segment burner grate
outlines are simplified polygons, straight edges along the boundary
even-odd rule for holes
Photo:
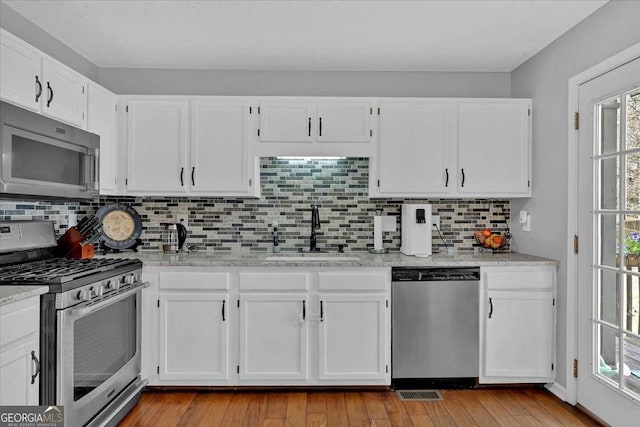
[[[0,269],[0,282],[30,282],[65,283],[88,275],[111,270],[119,266],[130,262],[130,260],[116,259],[86,259],[82,260],[58,258],[51,258],[49,259],[19,264],[4,267]]]

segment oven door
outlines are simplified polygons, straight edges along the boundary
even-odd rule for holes
[[[87,303],[57,312],[58,321],[57,396],[57,405],[64,405],[66,422],[70,425],[76,426],[84,425],[114,399],[140,374],[141,323],[141,290],[147,284],[140,284],[117,295],[95,302]]]
[[[99,169],[98,150],[87,146],[71,143],[64,140],[42,135],[3,123],[2,130],[1,150],[2,157],[0,183],[0,189],[2,193],[33,195],[52,197],[79,198],[89,198],[95,196],[99,187],[98,179]]]

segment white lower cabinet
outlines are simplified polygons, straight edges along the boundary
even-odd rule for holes
[[[39,297],[36,296],[0,307],[0,405],[37,405],[39,401],[39,323],[40,312],[39,307]]]
[[[482,269],[482,285],[480,311],[481,336],[480,363],[480,383],[544,383],[553,381],[555,377],[555,328],[556,310],[555,303],[556,281],[556,268],[552,266],[546,267],[495,267]]]
[[[145,267],[143,279],[151,284],[143,296],[143,376],[153,385],[233,385],[250,386],[291,385],[390,385],[390,268],[303,269],[298,267],[258,268]]]
[[[298,380],[306,382],[308,378],[307,362],[308,358],[308,325],[305,320],[306,302],[308,296],[304,294],[240,294],[240,347],[239,376],[242,383],[254,380]]]

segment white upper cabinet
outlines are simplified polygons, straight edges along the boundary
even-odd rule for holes
[[[161,97],[127,97],[127,180],[126,191],[133,194],[156,195],[241,196],[257,196],[259,191],[257,163],[249,151],[248,136],[249,101],[243,98],[208,97],[202,98]]]
[[[39,113],[41,106],[40,102],[43,92],[41,73],[41,52],[6,31],[0,29],[0,96],[3,100]]]
[[[347,100],[339,101],[323,101],[317,103],[317,142],[370,142],[372,138],[372,130],[371,119],[373,111],[371,103],[367,101]]]
[[[315,140],[315,103],[311,102],[295,101],[265,101],[260,103],[259,116],[260,117],[259,138],[259,142],[311,142]]]
[[[197,100],[191,101],[191,124],[189,186],[192,193],[201,193],[235,195],[253,195],[255,182],[255,159],[248,154],[248,113],[250,106],[248,100]]]
[[[87,81],[85,77],[7,32],[3,30],[0,33],[0,75],[0,97],[6,101],[70,124],[80,128],[86,129],[87,102]]]
[[[132,99],[128,101],[127,130],[127,192],[150,194],[177,193],[185,193],[190,173],[186,170],[185,154],[188,138],[188,101],[183,99],[157,99]]]
[[[104,88],[90,81],[88,87],[88,116],[87,127],[88,131],[100,135],[100,194],[107,195],[111,195],[118,194],[118,184],[117,179],[118,175],[117,114],[117,96]]]
[[[71,124],[81,128],[86,128],[87,96],[86,90],[87,80],[85,77],[59,62],[47,57],[43,57],[42,62],[43,87],[42,112],[45,115]]]
[[[470,196],[530,196],[530,118],[531,104],[529,100],[485,100],[460,102],[457,109],[458,175],[458,192]]]
[[[379,197],[392,196],[420,197],[448,193],[454,186],[455,175],[449,166],[450,146],[450,103],[422,101],[380,101],[380,133],[377,156],[371,164],[373,170],[370,176],[370,195]]]
[[[437,197],[449,198],[490,197],[529,197],[531,193],[531,99],[405,99],[383,99],[380,103],[380,134],[376,157],[370,161],[370,197],[399,197],[414,198]]]
[[[372,100],[365,98],[278,98],[270,99],[266,98],[259,100],[256,110],[258,118],[254,123],[257,128],[252,134],[256,155],[261,156],[356,156],[367,157],[371,155],[374,136],[372,117],[374,108]]]

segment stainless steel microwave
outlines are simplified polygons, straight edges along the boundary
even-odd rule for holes
[[[85,199],[97,196],[99,188],[99,136],[4,102],[0,102],[0,152],[1,156],[0,169],[0,196],[37,196],[74,199]]]

